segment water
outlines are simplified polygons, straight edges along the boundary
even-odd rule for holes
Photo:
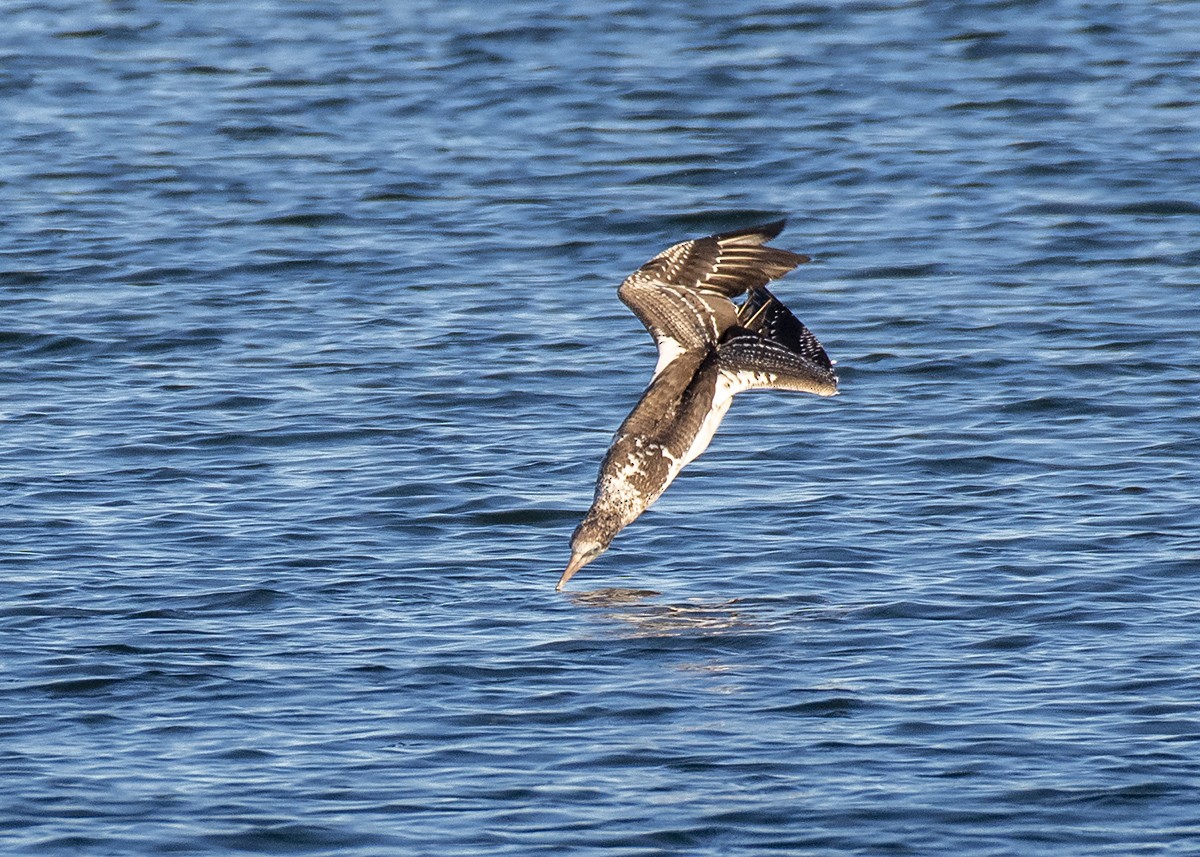
[[[0,45],[0,539],[0,778],[0,850],[7,854],[920,854],[1184,854],[1200,850],[1200,499],[1200,360],[1196,330],[1200,241],[1200,11],[1194,3],[742,3],[635,3],[17,2],[6,3]],[[831,400],[766,392],[739,397],[710,450],[563,595],[553,590],[610,434],[636,399],[655,361],[650,339],[614,295],[620,278],[673,240],[790,214],[780,246],[815,257],[776,289],[838,360],[844,394]]]

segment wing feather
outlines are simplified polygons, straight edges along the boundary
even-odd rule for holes
[[[781,221],[677,243],[659,253],[627,278],[618,289],[619,297],[635,314],[651,334],[659,348],[660,358],[656,374],[678,353],[715,344],[727,330],[738,323],[738,310],[731,299],[746,292],[758,289],[810,259],[802,255],[763,245],[781,231],[786,222]]]
[[[718,361],[727,384],[723,389],[728,397],[749,389],[764,388],[795,390],[825,396],[836,395],[838,382],[830,359],[818,340],[766,287],[754,290],[739,310],[739,325],[730,329],[718,349]]]
[[[774,342],[802,356],[827,370],[832,370],[832,362],[816,337],[769,289],[763,287],[753,291],[739,309],[738,322],[739,326],[750,332]]]

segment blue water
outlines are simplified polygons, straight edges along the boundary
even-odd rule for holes
[[[1200,7],[1190,2],[587,2],[12,2],[4,3],[0,53],[0,853],[18,855],[304,854],[1113,855],[1200,853]],[[776,244],[815,259],[778,284],[777,292],[839,361],[840,397],[755,393],[739,398],[709,451],[564,594],[553,592],[611,432],[636,400],[655,362],[651,340],[614,294],[619,279],[672,241],[787,215],[792,222]]]

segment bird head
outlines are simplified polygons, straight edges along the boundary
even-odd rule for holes
[[[623,526],[622,522],[614,516],[596,513],[594,507],[575,530],[571,539],[571,558],[556,587],[559,592],[575,573],[606,551],[613,539]]]

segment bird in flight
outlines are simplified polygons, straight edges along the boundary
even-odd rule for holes
[[[663,493],[681,469],[705,451],[736,393],[763,388],[801,391],[827,397],[836,394],[838,381],[827,354],[817,339],[765,286],[810,258],[764,244],[781,232],[787,221],[780,221],[677,243],[657,255],[624,280],[617,293],[642,323],[657,343],[658,359],[650,385],[617,431],[599,470],[593,503],[571,537],[571,558],[555,589],[560,591],[573,575],[605,551],[617,534],[641,515]],[[733,300],[746,294],[740,305]]]

